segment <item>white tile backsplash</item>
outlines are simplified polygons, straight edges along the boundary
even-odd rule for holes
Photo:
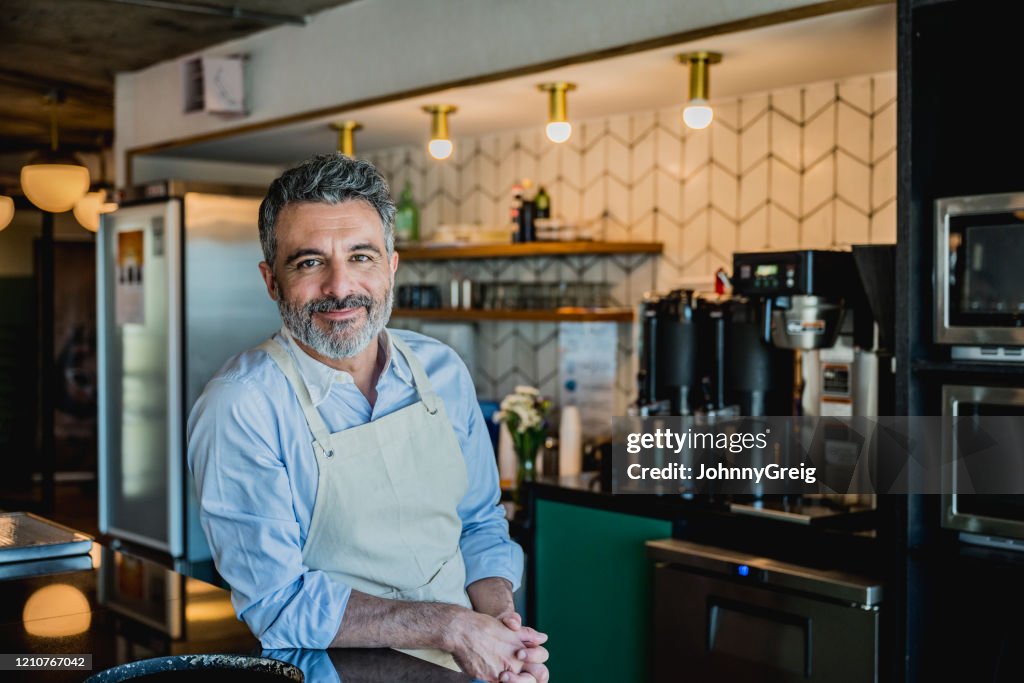
[[[678,107],[575,122],[570,141],[557,146],[546,139],[542,127],[455,140],[456,152],[448,162],[435,162],[420,145],[376,151],[367,155],[387,176],[397,197],[408,178],[420,208],[422,235],[429,236],[441,222],[508,224],[512,185],[525,176],[548,189],[554,215],[573,222],[592,222],[605,240],[659,240],[665,245],[662,257],[626,256],[402,263],[397,281],[447,283],[453,275],[478,281],[609,282],[615,302],[635,308],[646,290],[663,290],[695,282],[710,283],[715,267],[729,267],[733,251],[832,247],[855,243],[896,241],[896,80],[894,72],[820,83],[714,102],[716,119],[707,130],[686,130]],[[499,398],[523,382],[535,385],[558,402],[557,325],[546,323],[506,323],[478,322],[476,386],[481,397]],[[635,329],[622,324],[618,351],[617,404],[623,410],[635,392]],[[417,328],[416,320],[395,320],[395,325]]]

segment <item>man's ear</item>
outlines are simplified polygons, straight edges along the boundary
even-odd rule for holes
[[[259,263],[259,269],[266,286],[268,294],[272,300],[277,301],[278,299],[278,289],[276,279],[274,275],[273,270],[270,265],[264,261]]]

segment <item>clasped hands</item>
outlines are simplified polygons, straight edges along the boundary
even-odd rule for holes
[[[548,651],[542,646],[548,639],[547,635],[529,627],[523,626],[521,617],[512,609],[493,616],[465,609],[452,623],[448,639],[448,649],[464,672],[488,683],[548,683],[549,673],[544,663],[548,660]]]

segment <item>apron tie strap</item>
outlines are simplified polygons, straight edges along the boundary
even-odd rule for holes
[[[416,358],[408,344],[395,334],[392,333],[388,335],[393,344],[406,360],[412,373],[415,386],[422,402],[428,412],[432,415],[437,413],[441,400],[434,391],[425,371],[418,358]]]
[[[317,408],[314,406],[306,385],[302,379],[293,360],[285,349],[273,339],[269,339],[260,344],[257,348],[268,353],[288,379],[299,401],[308,425],[314,436],[314,448],[327,457],[332,457],[334,453],[329,446],[329,439],[330,433]]]

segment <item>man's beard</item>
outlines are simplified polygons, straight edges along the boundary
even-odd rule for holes
[[[393,288],[389,287],[379,301],[368,295],[350,295],[342,299],[326,297],[309,301],[300,306],[292,305],[278,290],[278,306],[284,324],[295,338],[321,355],[334,360],[353,357],[365,349],[381,332],[390,318],[393,305]],[[329,330],[325,329],[314,320],[315,313],[325,313],[360,307],[367,309],[367,316],[365,320],[358,318],[342,320],[323,319]]]

